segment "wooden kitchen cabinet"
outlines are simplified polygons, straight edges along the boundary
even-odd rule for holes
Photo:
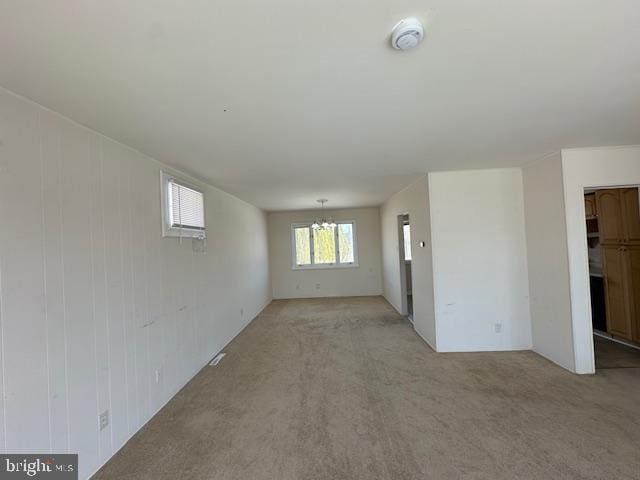
[[[623,225],[623,212],[619,189],[612,189],[608,190],[600,190],[595,193],[598,215],[598,221],[601,244],[617,244],[622,242],[624,236]]]
[[[597,190],[595,194],[600,241],[602,252],[607,328],[608,332],[625,339],[640,342],[640,205],[638,188],[620,188],[614,189]]]
[[[632,337],[630,304],[630,300],[627,294],[629,281],[627,277],[627,272],[626,263],[627,257],[626,253],[621,246],[611,245],[613,246],[603,246],[602,250],[603,256],[603,264],[605,272],[605,297],[607,317],[607,324],[608,332],[631,341]]]
[[[624,241],[625,241],[631,244],[640,244],[640,202],[637,188],[620,189],[620,196],[623,213]]]
[[[627,276],[628,280],[628,285],[627,289],[630,302],[630,312],[632,331],[632,339],[637,342],[640,342],[640,246],[630,246],[627,251],[628,263],[628,272]]]

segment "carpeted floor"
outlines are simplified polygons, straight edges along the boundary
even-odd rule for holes
[[[188,479],[289,480],[336,479],[347,480],[456,479],[640,479],[640,369],[605,369],[592,376],[575,376],[531,352],[435,354],[414,332],[408,322],[396,314],[381,297],[358,298],[275,301],[225,350],[227,355],[218,367],[206,367],[95,476],[101,479]]]

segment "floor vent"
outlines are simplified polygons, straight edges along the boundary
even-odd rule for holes
[[[224,353],[220,353],[215,357],[213,358],[209,364],[211,366],[217,366],[222,360],[226,354]]]

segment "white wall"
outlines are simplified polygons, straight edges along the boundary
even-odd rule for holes
[[[239,332],[270,300],[266,220],[264,212],[215,188],[205,187],[208,234],[206,253],[194,253],[191,241],[161,237],[159,163],[6,91],[0,89],[0,236],[1,408],[0,449],[5,452],[79,452],[80,478],[86,478],[117,450],[217,352]],[[110,427],[98,431],[98,413],[108,408],[111,414]],[[155,380],[156,369],[161,373],[158,384]]]
[[[437,342],[434,309],[432,260],[428,178],[424,176],[403,190],[394,195],[383,204],[380,210],[382,242],[383,274],[383,294],[398,312],[402,312],[401,272],[399,250],[398,215],[408,214],[411,227],[413,313],[414,329],[434,349],[438,348]],[[418,247],[421,241],[425,242],[425,248]]]
[[[538,161],[530,163],[523,168],[523,177],[530,297],[533,350],[572,372],[575,369],[569,281],[569,270],[562,173],[561,154],[558,152]]]
[[[568,149],[562,151],[562,169],[564,188],[564,199],[570,280],[571,302],[575,367],[576,373],[593,373],[595,369],[593,351],[592,327],[589,288],[588,261],[584,204],[584,189],[591,187],[610,187],[636,185],[640,184],[640,146],[625,147],[594,148],[586,149]]]
[[[438,351],[514,350],[531,348],[531,329],[529,308],[522,178],[520,168],[429,173],[429,191],[431,211],[431,234],[433,246],[433,267]],[[496,333],[495,324],[501,324],[501,333]]]
[[[381,295],[382,289],[381,254],[379,212],[379,208],[362,208],[358,209],[326,210],[325,214],[336,220],[355,220],[358,255],[358,267],[311,269],[292,269],[291,224],[301,222],[312,222],[319,213],[319,210],[284,212],[273,212],[268,214],[269,236],[269,245],[273,298],[292,298]]]

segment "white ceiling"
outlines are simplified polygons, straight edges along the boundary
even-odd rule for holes
[[[315,207],[317,197],[330,198],[329,208],[379,204],[423,171],[517,165],[563,147],[640,143],[640,2],[635,0],[349,0],[182,0],[80,0],[0,0],[0,84],[158,159],[178,167],[267,210]],[[417,50],[401,53],[388,47],[388,33],[397,21],[407,15],[421,16],[427,23],[426,40]]]

